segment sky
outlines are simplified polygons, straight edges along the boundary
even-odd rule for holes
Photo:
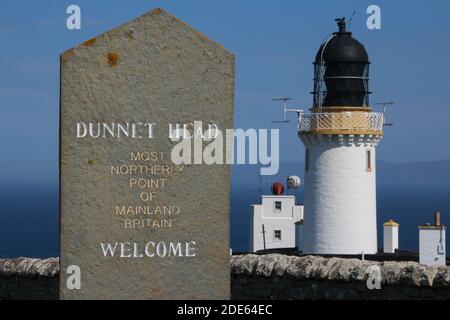
[[[281,161],[303,161],[304,149],[296,134],[295,115],[290,115],[291,123],[282,125],[270,123],[283,117],[281,105],[271,101],[272,98],[288,96],[294,98],[291,107],[306,109],[311,108],[312,98],[313,59],[322,41],[336,29],[334,18],[344,16],[349,17],[356,11],[351,27],[354,37],[365,45],[371,61],[371,102],[396,101],[389,113],[389,120],[396,126],[387,128],[385,137],[377,150],[377,159],[397,163],[424,161],[433,161],[450,158],[450,17],[450,2],[446,0],[438,1],[368,1],[230,0],[199,0],[159,1],[142,0],[66,1],[36,1],[6,0],[0,4],[0,184],[58,184],[59,53],[157,7],[163,8],[224,46],[236,55],[235,128],[279,128],[282,142]],[[72,3],[81,7],[82,30],[68,30],[66,26],[66,9]],[[366,27],[367,7],[373,3],[381,7],[382,30],[370,30]]]

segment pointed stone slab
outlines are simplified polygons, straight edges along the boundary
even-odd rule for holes
[[[169,140],[169,124],[202,121],[204,126],[212,121],[222,130],[233,128],[234,78],[234,56],[222,47],[161,9],[157,9],[67,51],[61,55],[61,143],[60,160],[61,182],[61,267],[60,298],[65,299],[228,299],[230,286],[229,251],[229,211],[230,167],[226,165],[188,165],[183,168],[172,163],[170,154],[175,143]],[[105,131],[95,138],[98,123],[115,124],[113,132]],[[120,139],[116,128],[137,123],[134,137],[130,126],[127,138],[122,129]],[[84,128],[83,124],[93,123],[93,135],[84,137]],[[149,127],[139,125],[153,122],[153,138],[149,138]],[[141,159],[132,158],[133,153],[142,152]],[[154,247],[161,243],[158,253],[163,256],[167,249],[166,257],[159,256]],[[132,179],[139,180],[142,185],[136,185]],[[121,166],[123,172],[113,171]]]

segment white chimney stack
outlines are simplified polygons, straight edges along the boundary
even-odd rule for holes
[[[383,252],[386,253],[395,253],[395,252],[399,247],[399,224],[394,221],[392,219],[383,224]]]

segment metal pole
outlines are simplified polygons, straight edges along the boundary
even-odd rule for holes
[[[265,233],[265,227],[263,223],[262,227],[263,241],[264,253],[266,253],[266,244],[265,235],[266,231]]]

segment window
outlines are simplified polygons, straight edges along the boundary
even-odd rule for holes
[[[372,157],[371,150],[366,150],[366,170],[367,172],[371,172],[372,170]]]
[[[276,241],[280,241],[282,240],[281,231],[282,230],[274,230],[274,240]]]
[[[308,148],[306,148],[305,153],[305,172],[308,172],[309,171],[310,163],[310,149]]]
[[[280,212],[282,209],[282,202],[280,201],[275,201],[275,210],[276,212]]]

